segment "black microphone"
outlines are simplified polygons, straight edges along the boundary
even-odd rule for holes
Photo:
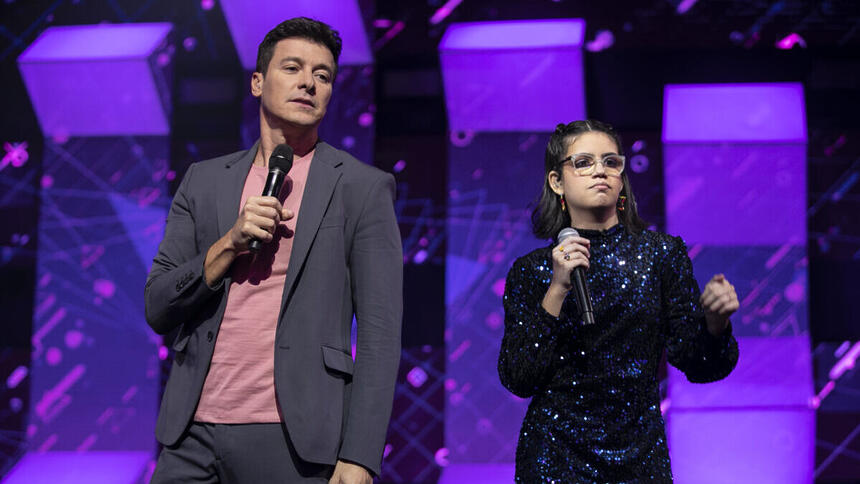
[[[592,304],[586,281],[584,268],[580,266],[576,266],[571,274],[571,282],[574,288],[579,307],[584,324],[590,325],[595,323]],[[566,238],[579,236],[578,232],[572,228],[564,228],[559,233],[557,239],[560,245]]]
[[[261,196],[278,196],[286,176],[292,167],[294,150],[287,144],[279,144],[273,151],[269,159],[269,173]],[[253,238],[250,242],[248,248],[250,252],[255,253],[260,250],[262,243],[259,239]]]

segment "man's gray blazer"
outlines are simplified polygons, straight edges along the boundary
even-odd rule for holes
[[[287,430],[300,457],[311,462],[334,464],[338,458],[363,465],[378,475],[390,416],[401,345],[402,291],[402,248],[393,207],[394,178],[322,142],[316,146],[296,224],[295,235],[280,308],[274,353],[276,395]],[[184,177],[170,207],[165,233],[146,282],[145,301],[147,322],[160,335],[179,329],[173,347],[176,355],[163,397],[156,429],[157,439],[167,447],[176,443],[190,423],[199,400],[226,305],[231,273],[213,290],[203,279],[204,258],[209,247],[232,228],[237,218],[244,183],[260,142],[249,150],[193,164]],[[350,335],[353,314],[357,322],[357,354],[353,364]]]

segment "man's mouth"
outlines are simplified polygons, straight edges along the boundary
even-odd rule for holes
[[[297,103],[305,105],[309,107],[314,107],[314,103],[310,100],[302,98],[295,98],[297,99],[292,99],[291,102]]]

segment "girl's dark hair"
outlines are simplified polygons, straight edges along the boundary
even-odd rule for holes
[[[263,40],[259,45],[255,71],[265,75],[272,58],[276,44],[283,39],[292,38],[302,38],[321,45],[329,49],[332,54],[335,65],[337,71],[338,60],[342,49],[342,41],[338,32],[325,23],[305,17],[296,17],[282,22],[266,34]]]
[[[540,239],[553,239],[563,228],[572,226],[569,214],[562,210],[559,196],[553,192],[549,185],[548,176],[551,171],[556,171],[561,174],[562,160],[566,153],[571,138],[586,132],[600,132],[605,134],[617,144],[618,154],[623,155],[623,147],[619,136],[610,125],[596,120],[582,120],[564,124],[558,124],[547,145],[545,153],[545,168],[542,191],[535,204],[532,216],[533,233]],[[638,233],[647,227],[646,222],[640,218],[632,188],[625,169],[621,176],[623,185],[620,195],[626,196],[625,210],[616,210],[619,220],[630,233]]]

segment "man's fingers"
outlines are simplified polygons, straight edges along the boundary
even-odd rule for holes
[[[248,222],[249,222],[253,225],[269,232],[274,232],[278,222],[274,219],[269,217],[254,214],[250,214],[247,218]]]
[[[249,240],[253,239],[257,239],[261,241],[267,242],[272,239],[272,234],[264,229],[250,222],[246,222],[242,230],[243,235]]]
[[[246,204],[251,204],[275,208],[279,210],[282,208],[280,201],[276,197],[270,196],[257,196],[253,197],[249,197]]]
[[[249,204],[246,208],[246,215],[249,214],[258,215],[267,218],[275,220],[280,221],[281,217],[281,213],[282,209],[277,209],[277,208],[268,206],[252,205]]]
[[[281,211],[281,220],[284,221],[292,219],[294,217],[294,213],[290,210],[284,207]]]

